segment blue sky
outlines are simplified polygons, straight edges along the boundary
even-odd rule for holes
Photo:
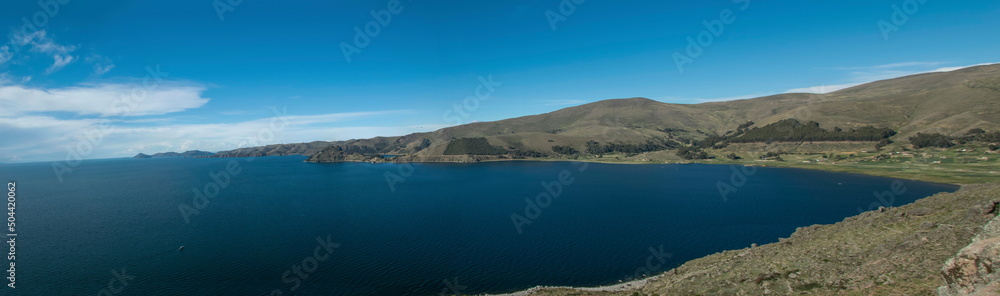
[[[644,97],[671,103],[689,103],[746,98],[792,91],[825,92],[870,81],[998,61],[1000,41],[995,33],[1000,27],[1000,1],[839,1],[833,2],[766,0],[660,1],[540,0],[486,1],[381,0],[373,1],[79,1],[53,0],[43,7],[35,1],[7,1],[0,10],[0,28],[6,31],[0,49],[0,162],[101,158],[193,149],[215,151],[262,144],[401,135],[475,121],[488,121],[541,113],[609,98]],[[689,39],[700,35],[711,36],[697,55],[689,55]],[[449,111],[475,94],[478,86],[483,97],[474,108]],[[375,34],[356,44],[356,27],[364,31],[367,24]],[[677,54],[691,58],[681,71],[675,61]],[[345,57],[344,44],[358,49]],[[884,34],[880,21],[895,28]],[[707,28],[705,22],[723,25]],[[483,88],[483,80],[494,82]]]

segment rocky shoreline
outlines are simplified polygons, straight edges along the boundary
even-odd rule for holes
[[[997,295],[1000,290],[1000,203],[1000,184],[964,185],[958,192],[939,194],[919,200],[912,204],[861,213],[834,224],[800,227],[788,238],[781,238],[779,242],[736,250],[725,251],[686,262],[675,270],[644,279],[616,285],[599,287],[535,287],[522,291],[491,296],[644,295],[941,295]]]

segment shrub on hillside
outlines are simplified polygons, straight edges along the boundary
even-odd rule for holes
[[[939,133],[931,134],[925,134],[919,133],[915,136],[909,138],[910,143],[916,148],[934,147],[945,148],[951,147],[955,145],[952,141],[950,137]]]

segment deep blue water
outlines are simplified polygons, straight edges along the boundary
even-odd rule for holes
[[[652,273],[665,271],[686,261],[717,252],[771,242],[790,235],[796,227],[839,221],[878,201],[873,193],[891,191],[894,179],[796,169],[759,168],[744,182],[730,182],[734,167],[723,165],[623,165],[558,162],[507,162],[480,164],[376,164],[354,163],[321,164],[303,163],[304,156],[224,159],[118,159],[85,161],[59,183],[49,163],[0,164],[0,179],[17,181],[17,287],[13,295],[94,295],[107,288],[122,289],[112,272],[124,272],[128,283],[117,295],[273,295],[338,295],[437,295],[443,291],[469,293],[516,291],[536,285],[588,286],[613,283],[646,272],[647,261]],[[216,185],[210,173],[225,171],[228,165],[240,171],[186,223],[179,206],[183,203],[195,210],[193,190]],[[956,186],[899,180],[906,193],[893,197],[894,207],[939,192],[957,190]],[[525,214],[526,200],[546,192],[541,183],[558,182],[562,170],[564,181],[572,180],[547,207]],[[534,218],[519,234],[511,214]],[[329,255],[317,241],[317,236],[338,244]],[[720,181],[737,188],[723,199],[717,186]],[[385,173],[399,174],[394,192],[388,185]],[[651,249],[670,255],[652,257]]]

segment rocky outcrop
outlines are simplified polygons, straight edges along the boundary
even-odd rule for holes
[[[333,146],[324,149],[317,153],[310,156],[305,162],[315,162],[319,163],[324,162],[361,162],[378,163],[387,162],[386,158],[380,155],[365,155],[357,153],[349,153],[339,146]]]
[[[218,158],[235,157],[251,157],[274,156],[301,155],[314,155],[322,150],[335,144],[334,142],[316,141],[315,142],[286,144],[279,144],[255,147],[240,148],[226,151],[221,151],[210,157]]]
[[[966,289],[949,295],[997,295],[995,274],[1000,268],[996,257],[1000,244],[995,238],[1000,232],[1000,224],[995,215],[994,202],[1000,194],[1000,184],[964,185],[961,190],[953,193],[942,193],[919,200],[912,204],[862,213],[834,224],[802,227],[789,237],[776,242],[738,250],[726,251],[689,261],[678,267],[630,287],[625,291],[587,290],[540,288],[520,295],[548,296],[589,295],[614,296],[637,295],[933,295],[943,285]],[[941,264],[955,257],[945,268],[946,277],[942,279]]]
[[[407,155],[394,158],[392,161],[400,163],[413,162],[439,162],[462,163],[474,163],[488,161],[508,160],[513,159],[506,156],[480,155]]]
[[[488,161],[510,160],[517,159],[512,156],[504,155],[439,155],[413,154],[390,157],[384,157],[380,155],[369,155],[353,152],[340,146],[330,146],[310,156],[305,162],[315,162],[319,163],[330,162],[361,162],[380,163],[384,162],[405,163],[423,162],[474,163]]]
[[[1000,295],[1000,215],[985,226],[981,232],[973,239],[972,243],[960,250],[957,255],[947,261],[941,271],[946,284],[938,288],[938,295],[943,296],[972,295]],[[995,215],[999,201],[987,203],[979,208],[980,213]]]

